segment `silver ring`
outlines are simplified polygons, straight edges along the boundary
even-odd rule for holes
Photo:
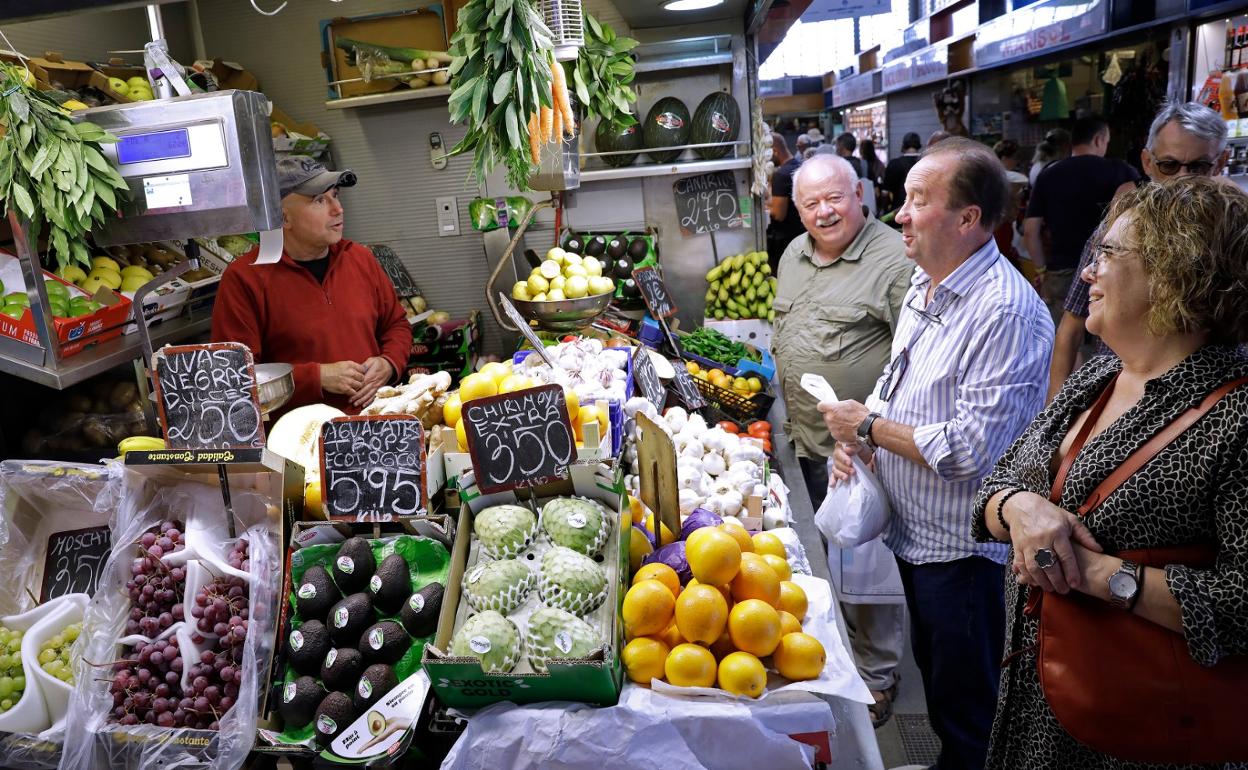
[[[1034,554],[1035,563],[1042,569],[1047,570],[1057,566],[1058,561],[1053,550],[1049,548],[1039,548]]]

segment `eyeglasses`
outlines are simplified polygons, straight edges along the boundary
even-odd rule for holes
[[[909,342],[887,366],[879,379],[878,394],[882,401],[888,402],[895,393],[909,365],[909,348],[914,346],[922,335],[931,324],[942,325],[941,314],[955,295],[952,291],[939,291],[925,310],[912,305],[917,296],[904,306],[915,313],[922,319],[928,322],[922,324],[916,329]]]
[[[1201,159],[1184,162],[1172,159],[1159,159],[1150,149],[1148,152],[1154,166],[1165,176],[1173,176],[1184,169],[1188,174],[1200,176],[1207,175],[1216,166],[1216,161]]]
[[[1085,269],[1091,274],[1096,274],[1101,263],[1107,263],[1120,260],[1131,254],[1132,250],[1125,247],[1101,242],[1097,244],[1093,247],[1092,257]]]
[[[879,381],[879,398],[883,401],[888,402],[896,391],[908,367],[908,348],[903,348],[900,352],[888,365],[883,372]]]

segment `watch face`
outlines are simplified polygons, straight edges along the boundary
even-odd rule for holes
[[[1120,599],[1128,599],[1133,596],[1137,589],[1137,582],[1135,577],[1131,574],[1122,572],[1118,572],[1110,577],[1108,583],[1111,594]]]

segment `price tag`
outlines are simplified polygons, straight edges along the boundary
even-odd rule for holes
[[[394,251],[385,245],[374,245],[369,247],[394,286],[399,298],[407,298],[417,296],[420,292],[408,271]]]
[[[743,228],[744,222],[741,211],[735,176],[730,170],[683,178],[673,184],[674,200],[680,228],[683,235],[688,236],[721,230]]]
[[[473,400],[463,404],[462,412],[469,451],[478,487],[486,494],[517,488],[540,485],[566,476],[568,466],[576,456],[575,440],[562,386],[551,384]]]
[[[665,319],[677,313],[677,308],[663,281],[661,276],[656,268],[652,266],[634,270],[632,275],[652,316],[657,319]]]
[[[41,603],[53,598],[73,593],[94,594],[101,574],[111,549],[111,534],[108,525],[54,533],[48,538],[40,600]]]
[[[171,346],[162,349],[154,356],[155,386],[162,430],[169,449],[231,449],[264,448],[265,437],[251,351],[246,346],[236,343],[213,343],[204,345]]]
[[[639,346],[635,350],[632,364],[634,379],[642,394],[649,401],[661,412],[665,405],[667,392],[649,355],[644,347]]]
[[[401,516],[421,515],[427,512],[424,432],[420,420],[406,415],[336,417],[322,425],[320,445],[320,461],[324,505],[329,518],[357,521],[391,521]]]
[[[707,405],[693,379],[682,366],[676,366],[674,381],[678,392],[687,409],[692,410],[701,409]]]
[[[499,293],[500,302],[506,315],[518,328],[535,352],[539,354],[546,363],[554,369],[559,368],[547,354],[543,343],[534,333],[529,325],[528,321],[524,319],[511,301],[504,294]]]

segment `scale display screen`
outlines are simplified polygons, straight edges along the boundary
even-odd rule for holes
[[[191,153],[188,129],[182,128],[149,133],[128,135],[120,138],[116,145],[118,163],[123,165],[144,162],[189,157]]]

